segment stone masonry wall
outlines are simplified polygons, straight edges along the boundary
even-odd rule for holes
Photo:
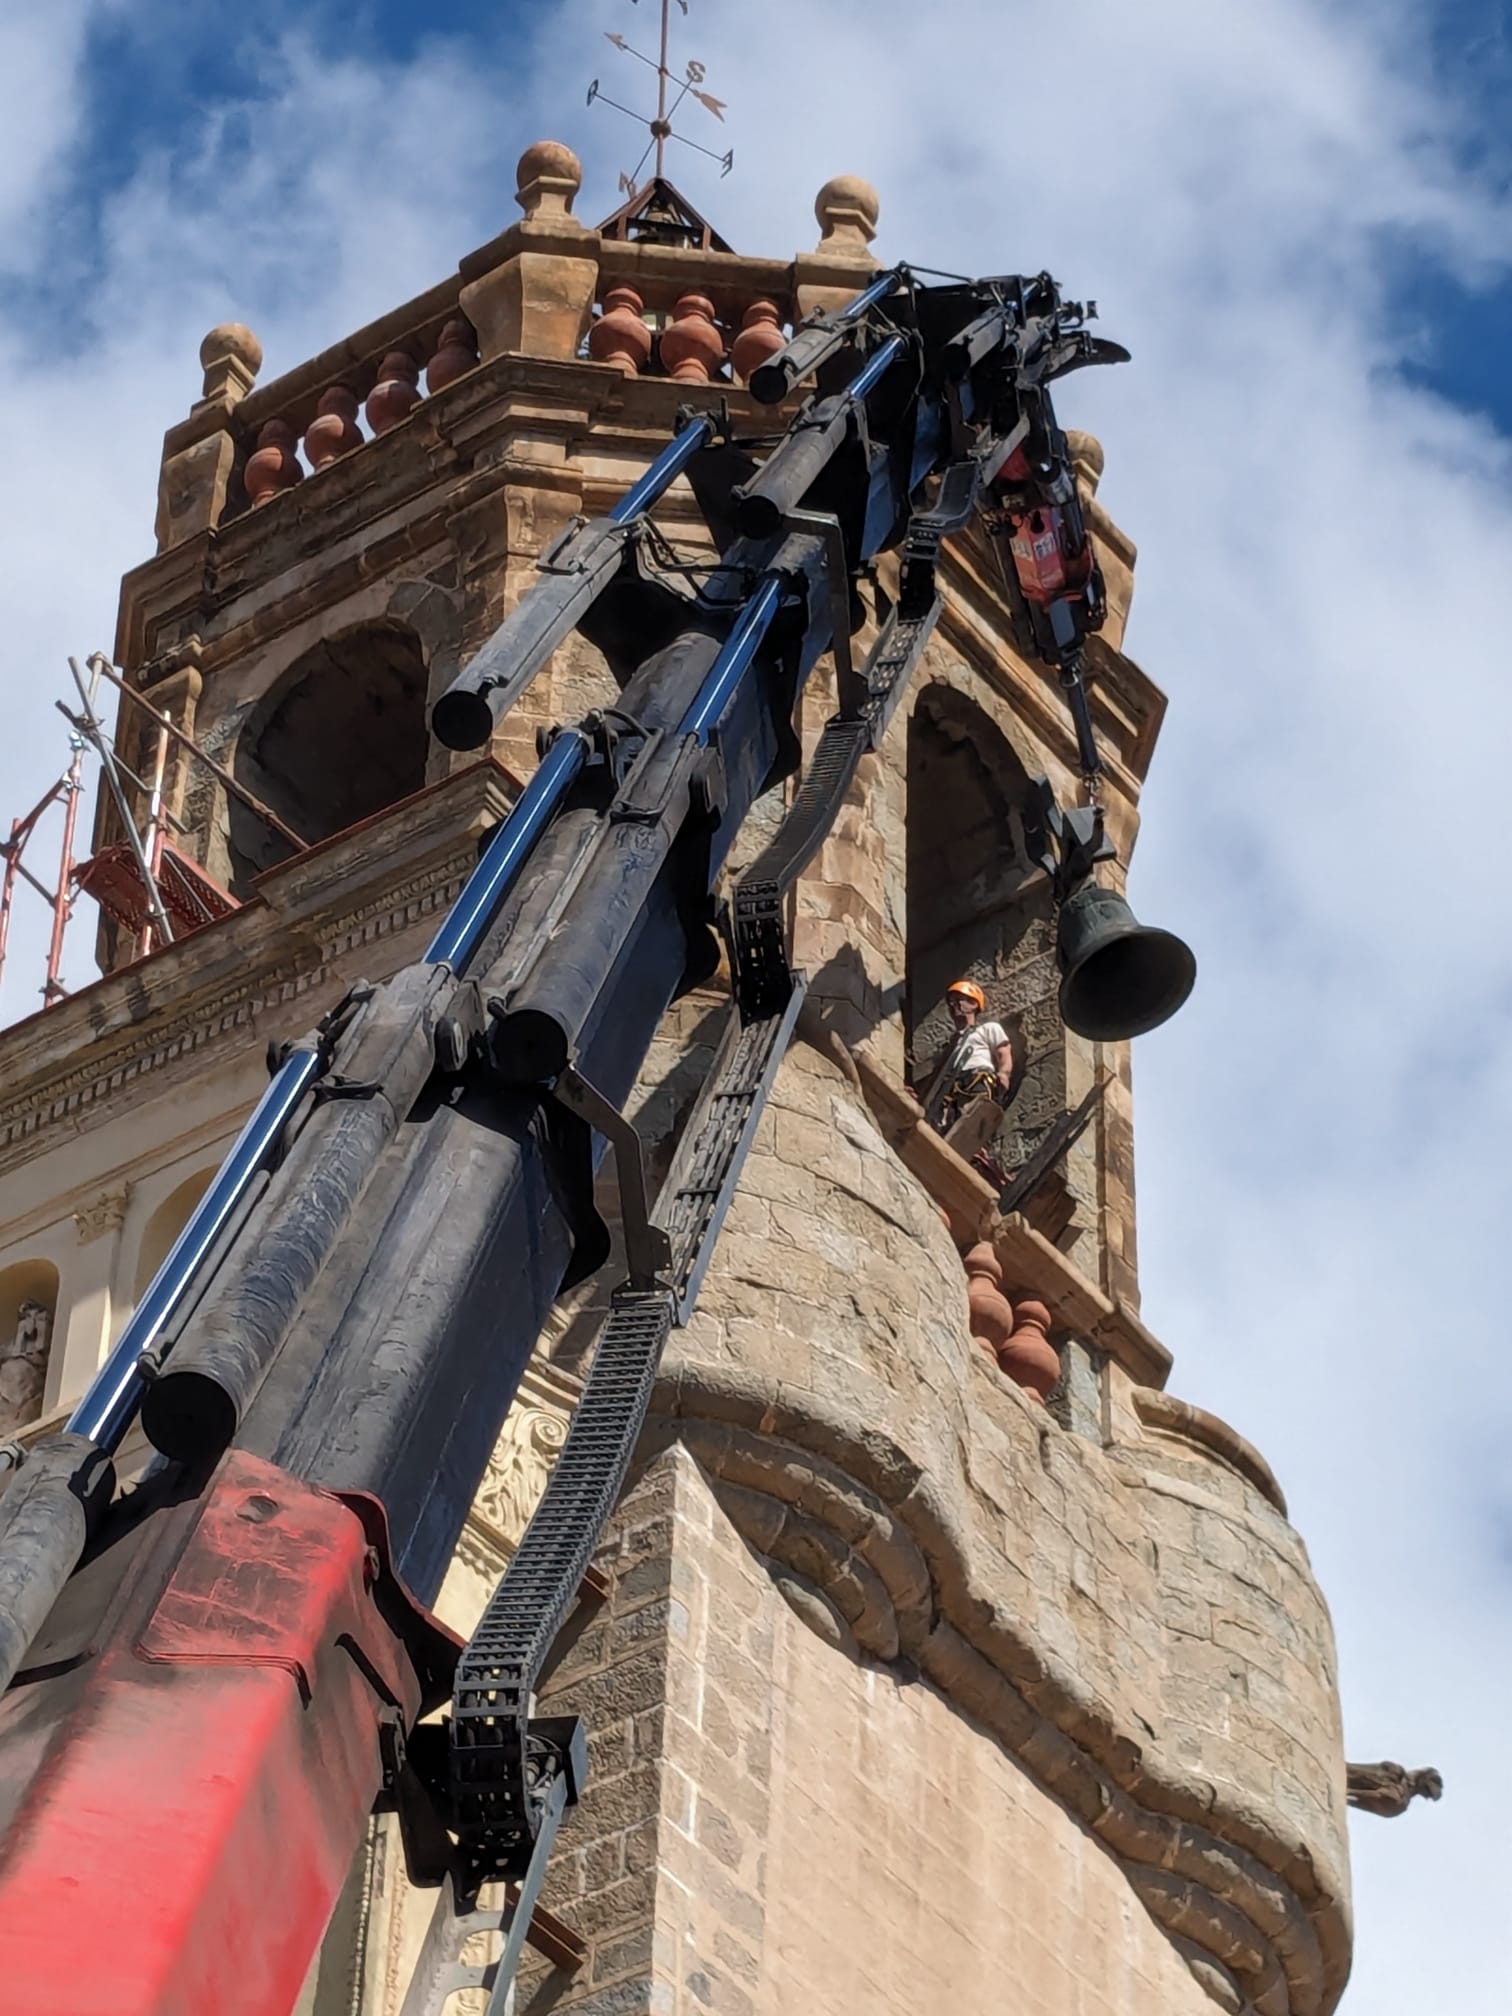
[[[687,1451],[677,1447],[655,1461],[619,1517],[614,1605],[574,1652],[559,1703],[612,1719],[595,1734],[595,1789],[566,1832],[554,1903],[592,1942],[591,1965],[567,1993],[537,1974],[520,1996],[520,2016],[550,2008],[606,2016],[653,2010],[659,2016],[849,2016],[860,2005],[882,2012],[1013,2010],[1016,2016],[1198,2016],[1209,2004],[1178,1951],[1138,1902],[1114,1859],[1013,1758],[927,1682],[861,1656],[843,1622],[802,1576],[775,1567],[743,1541]]]
[[[594,2011],[789,2007],[800,1978],[855,1995],[863,1966],[900,1981],[903,1961],[877,1958],[887,1913],[921,1912],[937,1967],[958,1969],[953,2010],[996,2009],[1005,1969],[1037,1983],[1046,2007],[1095,2009],[1184,2010],[1198,1982],[1223,2008],[1266,2016],[1327,2016],[1348,1973],[1343,1774],[1329,1622],[1296,1536],[1255,1482],[1191,1442],[1145,1432],[1116,1367],[1105,1372],[1098,1438],[1073,1435],[1004,1379],[967,1337],[961,1265],[932,1204],[882,1142],[853,1084],[831,1060],[799,1045],[786,1060],[694,1325],[674,1339],[642,1454],[652,1467],[620,1515],[604,1563],[617,1582],[610,1607],[570,1652],[551,1702],[587,1715],[595,1740],[595,1783],[570,1835],[571,1870],[552,1902],[593,1943],[589,1969],[551,2006]],[[916,1903],[906,1902],[899,1873],[929,1814],[924,1844]],[[993,1880],[974,1891],[961,1870],[982,1847],[990,1838]],[[1016,1867],[1048,1872],[1033,1901],[1010,1901]],[[853,1938],[836,1930],[832,1976],[822,1975],[824,1929],[844,1908]],[[818,1876],[830,1863],[849,1872],[823,1904]]]

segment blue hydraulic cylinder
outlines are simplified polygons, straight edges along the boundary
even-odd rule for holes
[[[653,506],[671,485],[685,470],[710,437],[714,424],[712,415],[700,415],[684,424],[673,440],[639,480],[609,512],[609,519],[617,525],[625,524]]]
[[[573,728],[559,734],[513,808],[491,838],[485,852],[425,955],[426,965],[446,965],[459,972],[465,968],[545,828],[584,766],[590,746],[583,732]]]
[[[741,612],[702,688],[680,724],[678,733],[695,736],[706,746],[712,730],[726,710],[734,690],[749,669],[780,605],[782,584],[778,575],[767,575]]]

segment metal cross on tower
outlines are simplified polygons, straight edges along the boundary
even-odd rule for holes
[[[619,175],[619,187],[631,201],[639,192],[639,177],[653,151],[655,158],[654,173],[659,180],[663,175],[666,142],[672,138],[720,163],[722,176],[733,166],[733,148],[721,155],[673,129],[672,120],[686,98],[693,97],[722,124],[726,103],[700,88],[706,78],[704,64],[691,59],[686,62],[682,79],[675,79],[668,65],[670,0],[661,0],[660,48],[658,61],[629,45],[619,33],[609,32],[606,38],[620,50],[657,71],[658,88],[656,115],[649,117],[608,98],[595,77],[587,94],[590,106],[598,97],[648,130],[650,138],[632,173]],[[688,12],[688,0],[675,0],[685,17]],[[669,105],[669,86],[676,88]]]

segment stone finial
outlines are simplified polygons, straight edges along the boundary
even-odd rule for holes
[[[1015,1312],[1001,1289],[1002,1267],[990,1242],[981,1242],[969,1249],[961,1261],[967,1276],[968,1324],[972,1338],[995,1363],[1013,1329]]]
[[[518,160],[516,198],[528,223],[553,224],[567,229],[582,230],[581,224],[571,216],[572,201],[582,182],[582,164],[574,152],[564,144],[552,141],[540,141],[527,148]]]
[[[859,177],[842,175],[833,178],[822,187],[815,201],[815,213],[822,230],[817,251],[852,259],[863,256],[875,235],[880,212],[880,200],[873,186]]]
[[[604,313],[591,324],[588,339],[589,354],[596,361],[614,364],[628,377],[636,377],[649,361],[653,343],[652,335],[643,318],[643,300],[632,288],[622,286],[611,289],[605,298]]]
[[[346,385],[336,384],[323,391],[317,406],[317,412],[304,437],[304,451],[313,471],[319,471],[362,444],[363,438],[357,422],[359,403],[355,394]]]
[[[782,332],[777,305],[767,300],[757,300],[744,311],[741,330],[731,346],[731,359],[735,371],[742,382],[749,383],[752,373],[784,346],[787,339]]]
[[[203,398],[233,404],[252,389],[263,360],[263,348],[255,334],[243,324],[231,322],[218,325],[207,333],[200,345],[199,356],[203,371]]]
[[[711,301],[700,295],[691,293],[680,297],[675,306],[673,322],[663,330],[660,340],[660,356],[662,365],[674,380],[689,383],[709,383],[722,364],[725,352],[724,340],[714,322],[715,310]]]
[[[257,449],[248,460],[244,473],[244,485],[251,504],[258,507],[302,480],[304,472],[296,457],[297,439],[292,426],[286,419],[275,417],[264,423],[259,433]]]
[[[437,349],[426,366],[426,382],[428,395],[435,395],[474,368],[478,360],[478,343],[476,334],[470,322],[459,316],[446,321],[440,333]]]
[[[1105,464],[1104,450],[1099,440],[1091,434],[1080,430],[1067,430],[1067,442],[1076,479],[1085,496],[1089,498],[1095,495]]]
[[[1014,1321],[1012,1332],[998,1347],[997,1358],[1000,1369],[1017,1384],[1043,1402],[1058,1382],[1061,1370],[1059,1355],[1049,1340],[1048,1333],[1053,1319],[1050,1310],[1039,1300],[1027,1298],[1013,1301]]]
[[[377,380],[366,401],[365,411],[369,426],[375,435],[381,435],[398,425],[419,401],[419,365],[407,351],[396,349],[385,354],[378,368]]]

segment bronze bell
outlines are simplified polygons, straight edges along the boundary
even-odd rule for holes
[[[1123,897],[1089,880],[1073,891],[1060,908],[1057,950],[1063,977],[1059,995],[1060,1014],[1067,1028],[1094,1041],[1122,1040],[1143,1034],[1165,1022],[1186,1002],[1196,980],[1196,960],[1190,948],[1171,932],[1139,924]]]

